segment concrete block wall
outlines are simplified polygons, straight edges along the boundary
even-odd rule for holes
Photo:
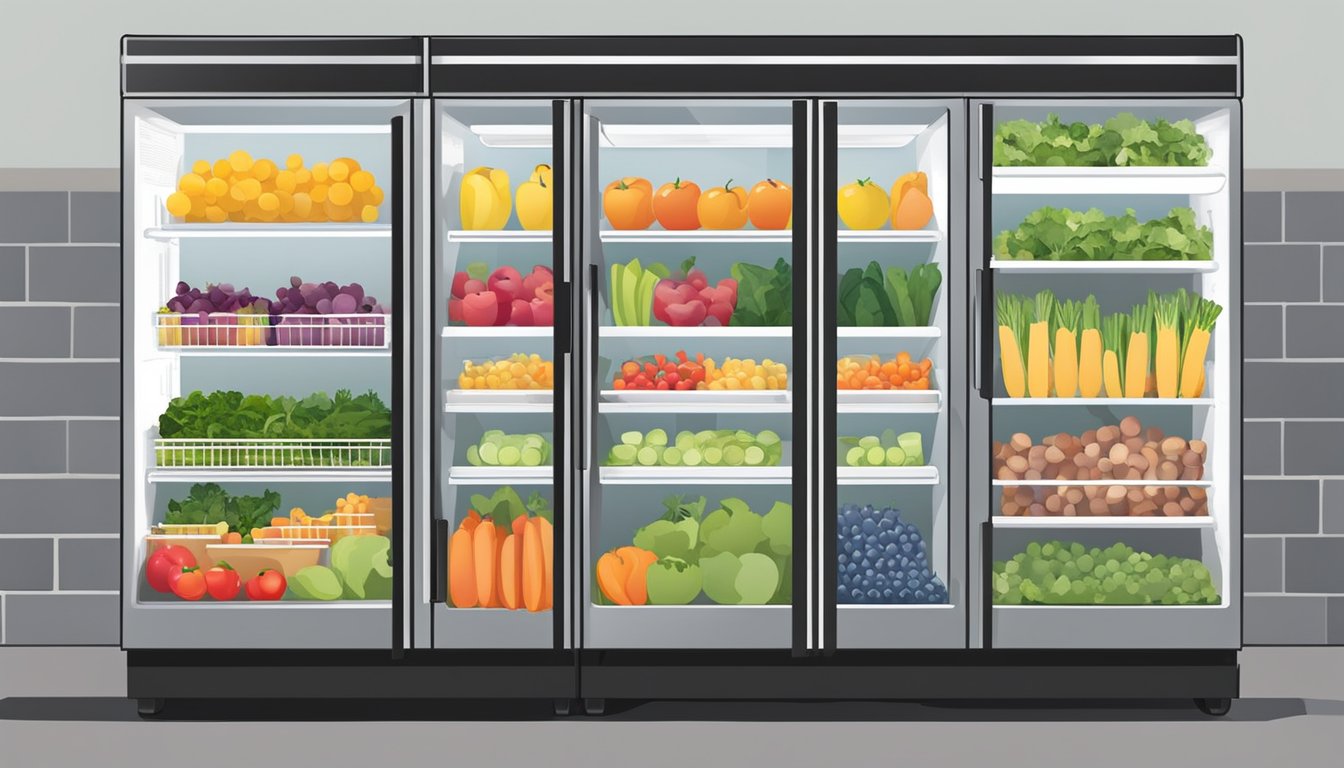
[[[119,642],[118,586],[119,576],[119,316],[120,268],[119,197],[115,171],[99,171],[83,177],[91,184],[61,184],[65,189],[52,189],[48,178],[31,178],[27,185],[6,177],[0,189],[0,645],[115,644]],[[57,174],[58,181],[78,181],[79,174]]]
[[[1344,191],[1246,192],[1245,204],[1244,471],[1245,576],[1244,635],[1246,644],[1344,644]]]

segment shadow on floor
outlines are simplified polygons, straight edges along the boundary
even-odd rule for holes
[[[771,722],[1173,722],[1185,721],[1264,722],[1302,716],[1344,716],[1344,701],[1288,698],[1237,699],[1226,718],[1210,718],[1185,701],[945,701],[929,703],[849,701],[834,702],[676,701],[611,701],[602,718],[573,717],[598,722],[718,721]],[[173,700],[156,719],[170,721],[272,722],[277,721],[535,721],[556,719],[550,702],[522,701],[444,702],[430,701],[299,701],[271,700],[240,702]],[[0,720],[133,722],[139,720],[135,701],[119,698],[10,697],[0,700]]]

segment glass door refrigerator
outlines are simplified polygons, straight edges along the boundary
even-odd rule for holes
[[[415,38],[292,39],[127,38],[123,40],[123,351],[122,646],[128,650],[128,691],[150,715],[168,698],[355,695],[387,689],[385,661],[409,644],[406,584],[407,431],[412,427],[407,348],[411,298],[407,289],[412,95],[423,88],[421,45]]]

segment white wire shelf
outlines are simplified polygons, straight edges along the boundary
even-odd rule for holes
[[[922,327],[910,326],[912,327],[837,327],[837,338],[884,339],[901,340],[899,339],[922,339],[931,340],[940,338],[942,334],[941,328],[936,326]]]
[[[154,325],[160,350],[196,354],[261,354],[282,352],[325,353],[357,352],[389,354],[392,316],[383,314],[282,315],[274,326],[270,315],[217,312],[202,317],[198,314],[155,313]]]
[[[244,470],[282,470],[295,473],[339,470],[343,473],[358,471],[389,470],[392,464],[391,439],[239,439],[159,438],[154,441],[155,471],[173,473],[179,470],[201,472]]]
[[[263,238],[390,238],[392,229],[390,224],[343,223],[339,222],[321,223],[295,223],[291,222],[257,223],[227,222],[218,224],[208,223],[187,223],[171,224],[145,229],[144,236],[149,239],[167,241],[185,238],[223,238],[228,237]]]
[[[839,466],[836,470],[838,485],[919,485],[934,486],[940,484],[940,476],[936,466],[892,467],[857,467]]]
[[[554,334],[553,326],[463,326],[451,325],[441,328],[441,338],[506,338],[515,339],[538,338],[552,338]]]
[[[549,465],[535,466],[495,466],[453,465],[448,472],[449,485],[497,485],[520,484],[551,484],[553,480],[553,467]]]
[[[1219,169],[1208,167],[1063,167],[1059,166],[1021,167],[994,167],[992,189],[994,195],[1025,194],[1104,194],[1207,195],[1222,191],[1226,184],[1226,173]]]
[[[994,528],[1154,528],[1174,528],[1183,529],[1215,527],[1215,518],[1208,516],[1022,516],[993,515],[991,519]]]
[[[185,468],[161,468],[150,470],[147,474],[147,481],[157,483],[237,482],[300,482],[325,483],[390,482],[392,478],[391,468],[371,468],[355,467],[333,468],[275,468],[239,469],[204,467]]]
[[[600,338],[693,338],[701,340],[740,338],[792,338],[792,326],[761,327],[739,326],[713,327],[708,326],[686,327],[654,326],[600,326],[599,333]]]
[[[447,242],[454,243],[533,244],[550,244],[553,238],[551,230],[449,230],[447,234]]]
[[[791,482],[791,466],[699,466],[604,466],[599,468],[599,481],[605,485],[766,485],[787,484]]]
[[[787,413],[792,411],[791,395],[788,390],[690,390],[686,391],[664,390],[628,390],[601,390],[599,398],[599,412],[604,413]]]
[[[1219,265],[1214,261],[1061,261],[1037,260],[1006,260],[991,258],[990,267],[1002,274],[1031,274],[1035,275],[1056,274],[1174,274],[1209,273],[1217,271]]]
[[[445,391],[444,411],[450,413],[551,413],[553,408],[553,390],[498,390],[450,389]]]
[[[939,413],[942,408],[942,398],[940,390],[841,390],[837,392],[837,413],[889,413],[928,414]]]

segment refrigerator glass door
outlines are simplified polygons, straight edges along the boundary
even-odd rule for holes
[[[822,531],[823,648],[831,649],[942,648],[965,647],[963,403],[965,310],[963,245],[951,236],[961,229],[964,167],[955,149],[964,145],[964,124],[960,103],[859,100],[822,103],[823,349],[821,357],[823,498],[818,514]]]
[[[794,645],[794,566],[806,557],[795,551],[795,509],[806,505],[804,394],[807,324],[803,294],[809,275],[805,233],[806,154],[809,105],[783,100],[589,100],[583,107],[583,231],[588,351],[587,498],[581,535],[584,648],[786,648]]]
[[[979,121],[975,147],[980,179],[973,192],[979,252],[972,256],[979,307],[975,404],[988,418],[972,418],[972,522],[979,530],[975,551],[984,644],[1007,648],[1228,648],[1240,645],[1240,163],[1240,107],[1233,101],[999,101],[971,105]]]
[[[565,610],[565,456],[568,445],[566,391],[569,333],[566,273],[564,136],[569,118],[569,103],[546,100],[435,100],[433,114],[435,251],[430,265],[434,386],[433,508],[423,518],[433,532],[432,647],[479,649],[564,647]]]
[[[129,100],[125,102],[123,474],[123,645],[128,648],[379,648],[394,643],[393,570],[401,443],[395,428],[406,404],[395,370],[402,360],[397,333],[405,314],[400,278],[404,156],[398,154],[408,102],[377,100]]]

